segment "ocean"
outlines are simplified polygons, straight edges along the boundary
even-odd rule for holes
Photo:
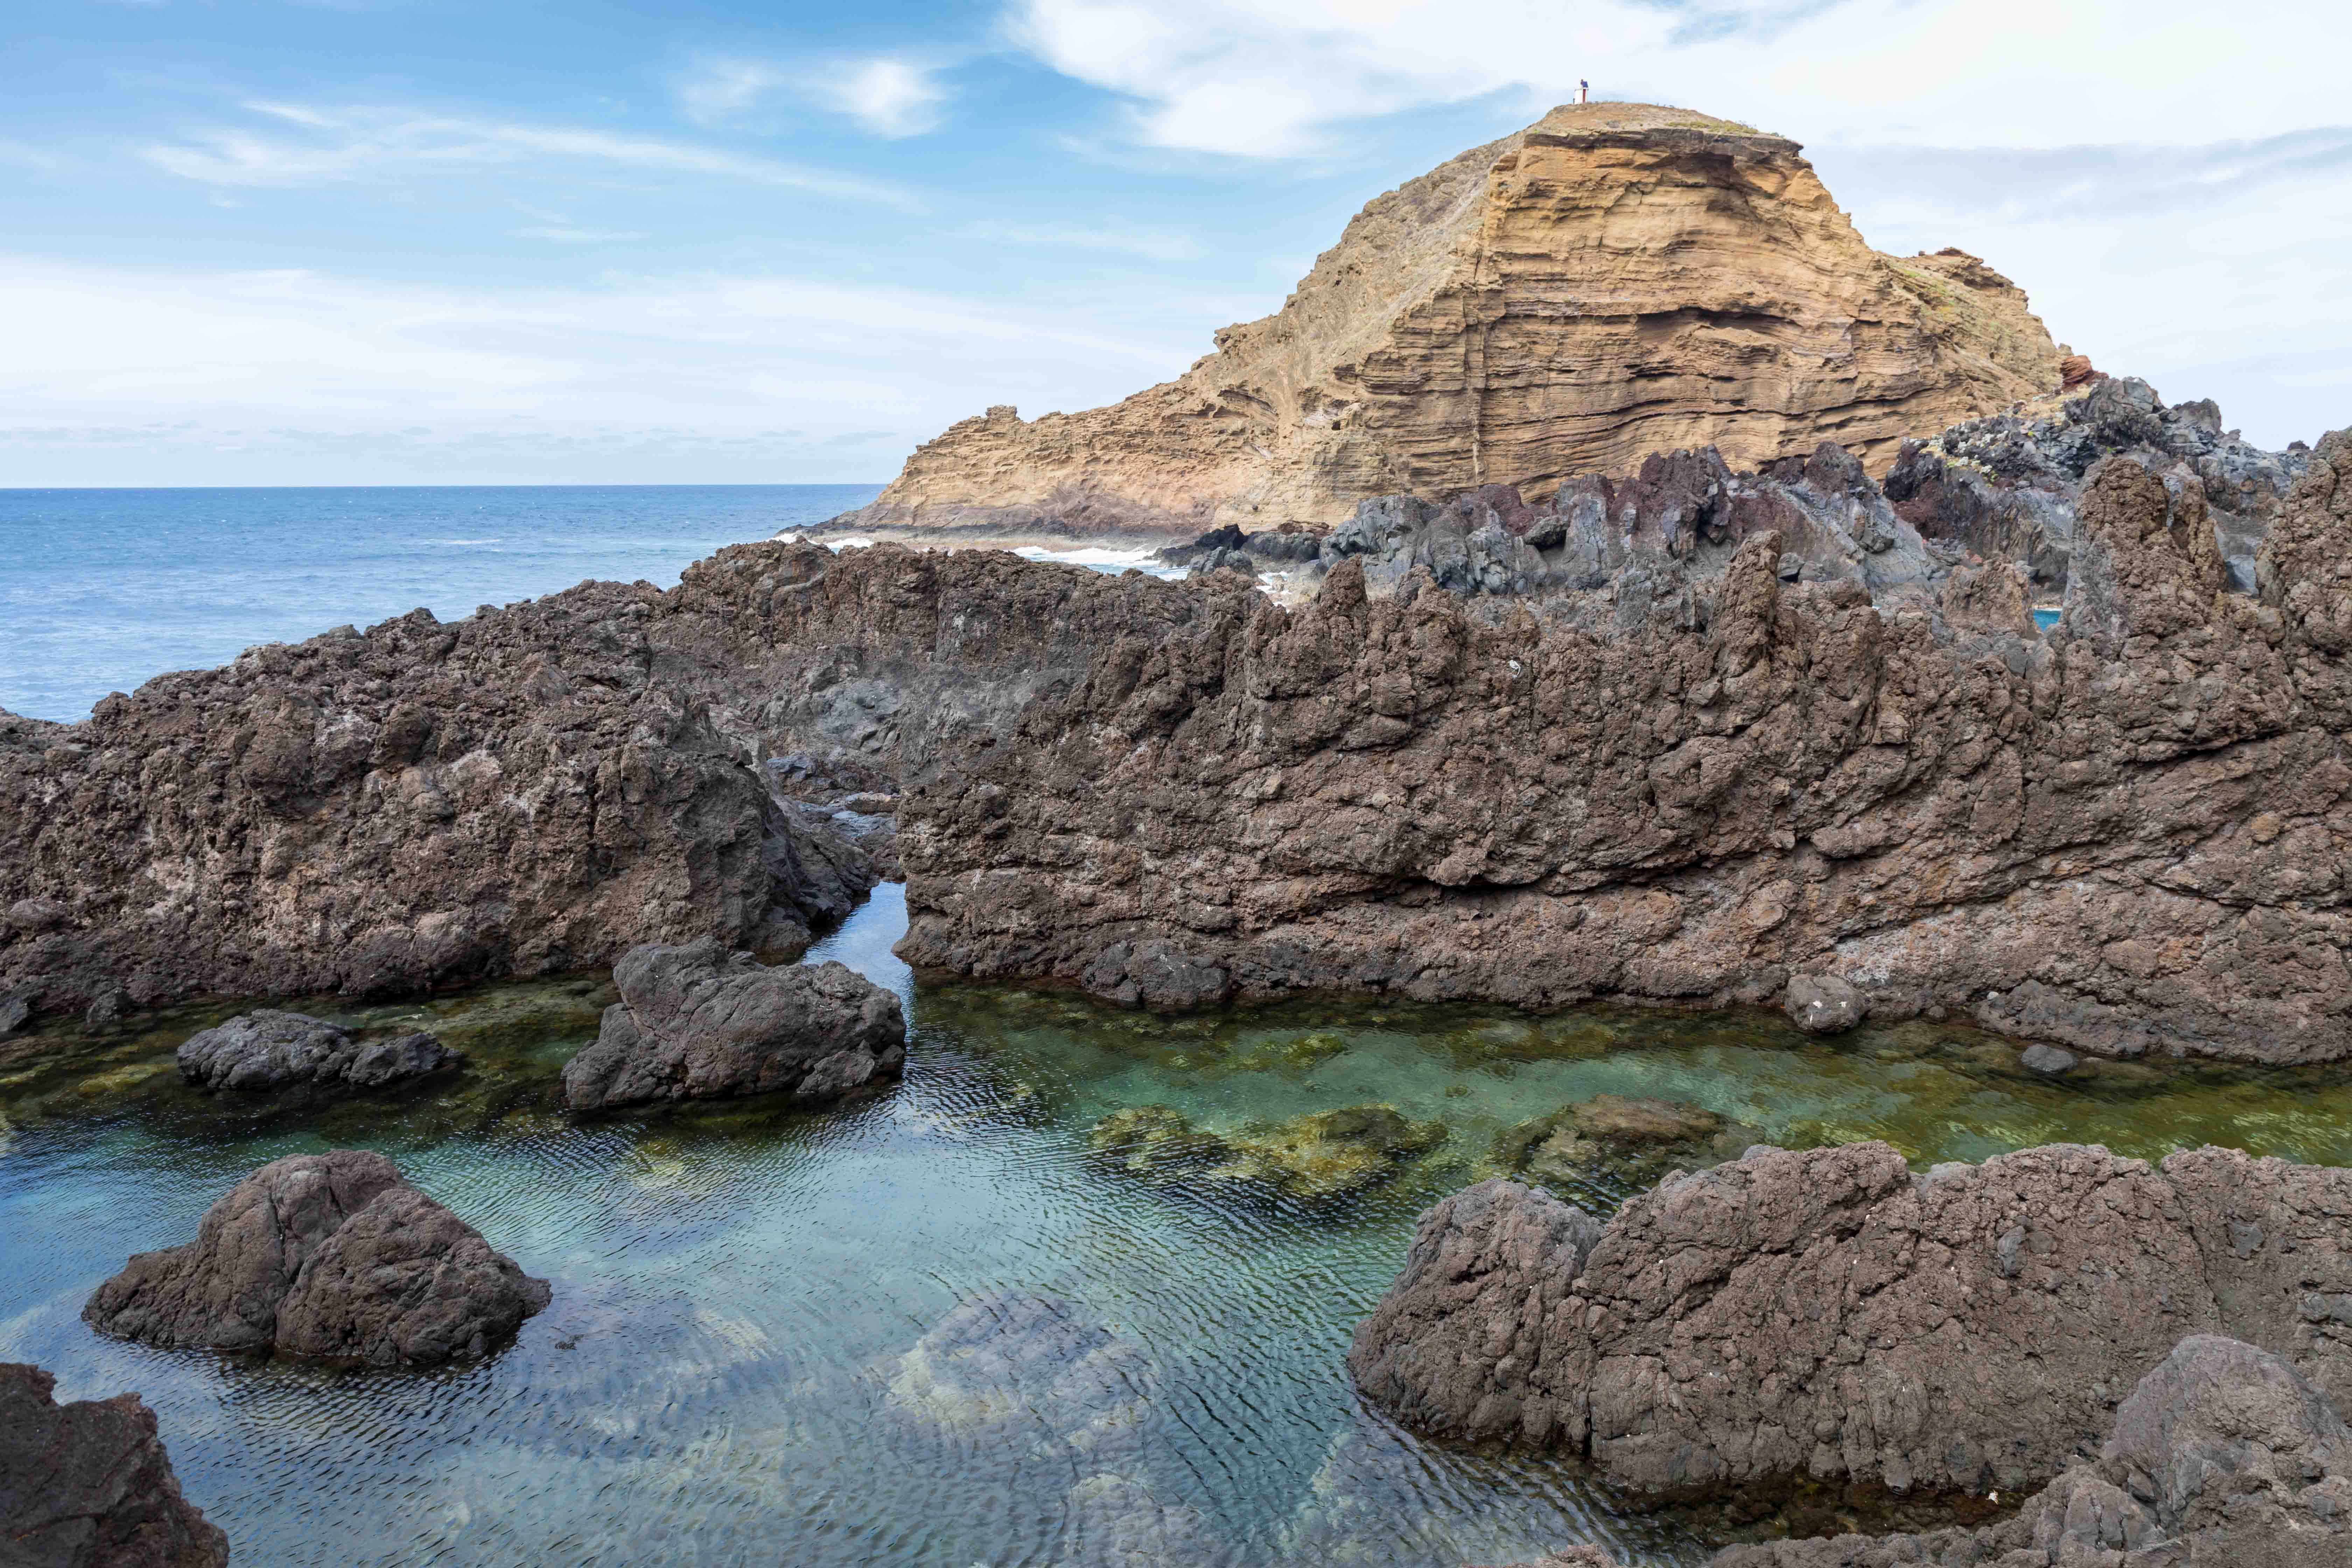
[[[725,486],[424,487],[134,489],[0,489],[0,709],[44,719],[78,721],[109,691],[131,689],[163,671],[222,665],[256,643],[301,640],[341,623],[363,626],[422,605],[446,620],[598,578],[673,584],[686,565],[727,543],[761,540],[865,504],[879,491],[871,485]]]

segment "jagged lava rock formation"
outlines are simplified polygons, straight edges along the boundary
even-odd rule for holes
[[[2015,285],[1956,249],[1899,259],[1870,250],[1790,141],[1682,110],[1635,104],[1560,106],[1528,130],[1471,151],[1366,205],[1274,316],[1218,331],[1216,350],[1180,377],[1108,407],[1025,421],[1003,405],[957,425],[917,451],[876,503],[835,521],[849,531],[988,529],[1016,536],[1339,521],[1361,500],[1393,491],[1433,499],[1499,480],[1537,500],[1567,476],[1627,470],[1652,451],[1714,445],[1733,463],[1754,464],[1836,440],[1883,470],[1903,439],[2060,389],[2059,352]]]
[[[1702,1002],[1770,1001],[1799,973],[1837,974],[1883,1016],[1964,1008],[1991,1026],[2112,1055],[2169,1051],[2294,1063],[2352,1054],[2352,930],[2343,869],[2352,848],[2352,434],[2326,439],[2262,545],[2260,596],[2231,593],[2195,477],[2168,483],[2131,459],[2107,458],[2085,486],[2063,618],[2046,636],[2031,619],[2018,567],[1962,560],[1874,600],[1863,580],[1783,581],[1780,534],[1709,529],[1661,552],[1634,544],[1600,586],[1536,599],[1459,596],[1416,574],[1391,598],[1369,599],[1353,558],[1298,612],[1202,584],[1203,614],[1176,633],[1122,644],[1066,696],[1024,711],[1014,743],[950,741],[908,779],[900,851],[910,874],[908,961],[984,976],[1067,976],[1109,994],[1181,973],[1183,995],[1328,988],[1557,1005],[1610,993]],[[1138,956],[1123,978],[1098,961],[1115,949]]]
[[[54,1377],[37,1366],[0,1362],[0,1562],[11,1568],[224,1568],[230,1559],[225,1533],[185,1500],[159,1436],[156,1415],[134,1394],[61,1405],[53,1403]]]
[[[1802,1474],[1973,1493],[2040,1484],[2106,1428],[2116,1402],[2186,1334],[2227,1333],[2277,1353],[2330,1398],[2352,1404],[2352,1173],[2209,1148],[2174,1154],[2155,1168],[2093,1146],[2051,1145],[1914,1177],[1894,1148],[1871,1142],[1799,1153],[1767,1148],[1694,1175],[1671,1176],[1602,1224],[1539,1189],[1493,1180],[1445,1200],[1425,1215],[1401,1277],[1357,1334],[1349,1364],[1361,1391],[1415,1427],[1455,1437],[1501,1437],[1587,1453],[1612,1479],[1665,1491]]]
[[[432,1034],[419,1031],[380,1039],[360,1039],[338,1026],[307,1016],[258,1008],[190,1037],[178,1048],[175,1058],[184,1079],[212,1089],[264,1090],[307,1084],[368,1089],[431,1074],[462,1060]]]
[[[341,1150],[281,1158],[256,1170],[205,1211],[194,1241],[178,1247],[136,1255],[84,1305],[83,1320],[102,1333],[167,1347],[205,1346],[413,1368],[483,1357],[549,1303],[551,1289],[490,1247],[478,1232],[406,1181],[390,1160],[371,1151]]]

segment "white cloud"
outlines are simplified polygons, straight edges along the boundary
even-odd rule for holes
[[[785,430],[813,442],[854,438],[888,449],[881,478],[914,443],[988,404],[1017,397],[1034,412],[1106,402],[1182,368],[1199,345],[1101,330],[1078,314],[998,307],[945,295],[771,277],[704,275],[615,279],[598,288],[461,291],[379,285],[302,271],[219,273],[130,271],[0,258],[0,318],[13,322],[8,356],[0,365],[0,439],[56,453],[119,442],[123,432],[156,427],[158,447],[259,441],[268,431],[299,431],[311,445],[337,435],[384,453],[475,440],[768,440]],[[13,483],[122,482],[11,458]],[[416,478],[439,483],[430,462],[419,458]],[[274,482],[259,456],[250,482]]]
[[[689,175],[803,191],[833,198],[910,210],[919,205],[909,193],[788,163],[657,138],[453,116],[400,107],[351,106],[333,109],[258,100],[244,107],[272,122],[271,132],[217,126],[138,149],[151,165],[182,178],[225,188],[294,187],[380,179],[403,174],[565,165],[653,175]]]
[[[1133,100],[1133,134],[1149,144],[1244,155],[1287,155],[1318,147],[1338,125],[1398,110],[1509,92],[1533,106],[1566,100],[1581,77],[1608,95],[1676,103],[1775,128],[1905,145],[2042,148],[2094,141],[2185,146],[2346,122],[2342,60],[2352,57],[2352,7],[2287,0],[2247,0],[2225,9],[2200,0],[1845,0],[1799,7],[1747,0],[1671,7],[1615,0],[1017,0],[1007,19],[1013,39],[1060,72]]]
[[[943,121],[949,93],[940,79],[943,65],[899,54],[787,65],[765,59],[734,57],[710,58],[699,61],[676,86],[680,106],[689,119],[707,127],[735,126],[775,117],[806,105],[850,119],[872,134],[893,140],[929,132]]]

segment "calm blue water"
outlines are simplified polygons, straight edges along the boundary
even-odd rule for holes
[[[598,578],[673,584],[685,565],[719,547],[818,521],[871,500],[878,486],[419,487],[0,490],[0,708],[41,718],[76,721],[110,690],[129,690],[163,671],[221,665],[257,642],[299,640],[342,623],[363,626],[423,605],[446,620]]]

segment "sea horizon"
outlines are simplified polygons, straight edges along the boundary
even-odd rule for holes
[[[162,673],[221,666],[255,645],[304,640],[340,625],[364,626],[423,607],[445,620],[563,590],[587,580],[646,581],[670,587],[686,566],[728,544],[766,540],[865,504],[880,485],[527,485],[0,487],[0,549],[13,567],[0,581],[0,709],[27,717],[74,723],[110,691],[131,691]]]

